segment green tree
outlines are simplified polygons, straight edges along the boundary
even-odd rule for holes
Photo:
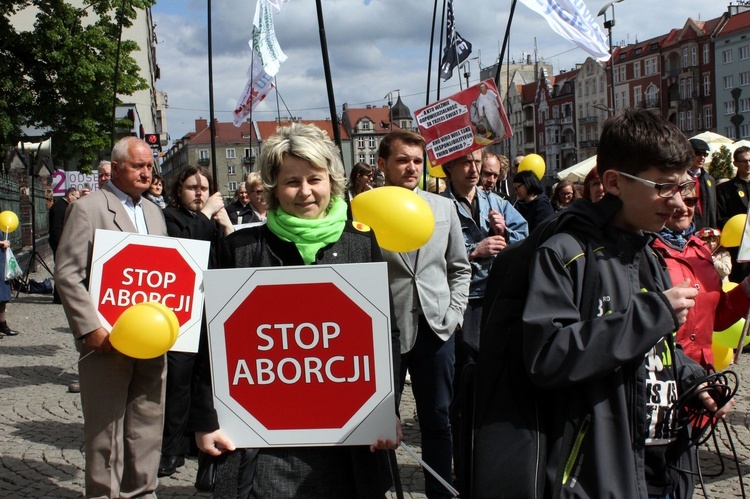
[[[35,127],[48,130],[53,142],[54,161],[64,161],[80,155],[82,164],[90,164],[101,152],[109,148],[112,123],[115,66],[120,28],[131,26],[138,10],[154,4],[152,0],[94,0],[77,7],[64,0],[12,0],[0,2],[0,53],[3,63],[0,67],[0,145],[6,147],[17,143],[23,136],[22,127]],[[137,43],[123,40],[120,48],[117,89],[119,95],[130,95],[135,91],[148,88],[148,84],[139,74],[139,67],[130,54],[139,49]],[[11,22],[12,15],[28,7],[39,11],[31,31],[20,31]]]
[[[732,155],[730,150],[726,146],[722,145],[719,150],[719,151],[713,154],[711,162],[708,169],[709,173],[717,180],[724,178],[734,178],[734,173],[732,163]]]

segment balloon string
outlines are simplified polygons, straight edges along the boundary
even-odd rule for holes
[[[79,363],[97,351],[93,350],[88,353],[69,366],[62,370],[58,375],[58,377],[59,377],[67,371],[71,369],[77,365]]]

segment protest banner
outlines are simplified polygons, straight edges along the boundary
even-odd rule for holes
[[[499,98],[499,94],[493,81],[489,79],[467,89],[416,111],[415,116],[421,135],[425,138],[428,157],[433,165],[441,164],[510,137],[512,133],[508,119]]]
[[[347,445],[370,445],[381,439],[395,440],[394,388],[387,267],[385,263],[326,265],[297,267],[243,268],[227,270],[210,270],[205,273],[206,307],[211,357],[214,404],[222,431],[239,447]]]
[[[111,331],[118,317],[130,306],[143,302],[156,301],[173,310],[179,321],[180,329],[178,340],[170,350],[197,353],[203,308],[203,271],[207,268],[211,243],[204,241],[97,229],[95,235],[89,285],[89,292],[103,326]]]

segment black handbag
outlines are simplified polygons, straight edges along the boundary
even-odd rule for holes
[[[214,490],[216,482],[217,471],[220,457],[215,457],[200,451],[198,457],[198,468],[194,485],[197,490],[204,492],[210,492]]]

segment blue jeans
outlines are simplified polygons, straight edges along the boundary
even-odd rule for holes
[[[407,370],[410,374],[421,434],[422,459],[444,479],[452,485],[451,471],[452,439],[449,417],[449,410],[453,395],[455,349],[453,336],[447,341],[442,341],[432,330],[421,315],[419,321],[417,339],[413,349],[401,356],[400,388],[399,394],[403,391]],[[453,495],[425,469],[424,473],[426,494],[428,498],[449,498]]]

